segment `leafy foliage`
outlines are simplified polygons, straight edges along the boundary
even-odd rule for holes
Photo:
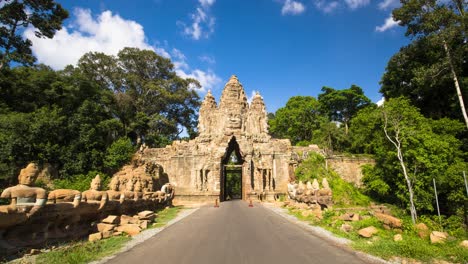
[[[464,131],[463,124],[457,121],[446,119],[434,120],[423,117],[415,107],[410,105],[408,100],[400,98],[392,99],[384,104],[387,109],[393,109],[393,117],[399,120],[399,128],[394,126],[389,133],[398,128],[400,132],[401,145],[403,156],[414,191],[416,208],[425,212],[430,212],[434,210],[435,202],[433,194],[432,178],[436,179],[438,185],[439,201],[443,212],[447,214],[457,213],[457,208],[463,208],[464,190],[462,171],[467,169],[466,154],[462,149],[462,141],[458,138]],[[360,138],[366,138],[371,139],[368,148],[369,152],[373,153],[377,163],[374,168],[367,167],[364,171],[363,181],[369,194],[382,201],[397,204],[404,208],[408,203],[408,193],[406,183],[403,176],[401,165],[397,158],[397,152],[394,146],[389,142],[384,140],[385,136],[383,130],[384,121],[382,114],[383,108],[361,110],[358,114],[356,120],[352,122],[351,131],[355,130],[361,133]]]
[[[95,171],[91,171],[86,174],[80,174],[73,177],[62,179],[57,179],[53,181],[55,189],[72,189],[82,191],[89,190],[91,182],[99,173],[101,180],[101,185],[103,189],[106,189],[111,178],[105,174]]]
[[[0,69],[8,65],[12,61],[28,65],[32,65],[35,60],[31,50],[32,43],[29,39],[25,39],[21,36],[22,30],[31,26],[35,27],[35,36],[42,37],[52,38],[57,30],[61,29],[62,23],[68,16],[68,12],[59,4],[52,0],[43,0],[39,1],[31,0],[3,0],[3,4],[0,8]]]
[[[62,179],[85,174],[90,171],[101,171],[111,174],[129,160],[136,146],[144,142],[150,146],[164,145],[177,138],[183,125],[193,136],[196,116],[195,110],[199,103],[198,96],[192,87],[199,84],[194,80],[181,78],[175,74],[171,61],[163,58],[151,51],[144,51],[132,48],[128,48],[119,53],[119,57],[111,57],[101,54],[87,54],[81,60],[77,69],[69,65],[64,71],[55,71],[44,65],[29,67],[5,68],[0,71],[0,185],[13,185],[20,168],[33,161],[43,164],[47,163],[58,169]],[[103,75],[111,62],[122,66],[112,69],[111,79]]]
[[[468,72],[466,65],[467,54],[466,43],[468,22],[466,17],[467,1],[407,0],[403,0],[401,6],[393,11],[393,18],[407,28],[406,35],[412,37],[414,41],[394,55],[388,64],[387,70],[382,79],[382,86],[381,91],[386,98],[395,98],[402,96],[409,98],[413,104],[419,108],[425,116],[433,118],[451,117],[461,119],[463,111],[466,124],[468,127],[468,119],[463,104],[463,98],[467,98]]]
[[[274,119],[269,119],[270,131],[275,137],[290,139],[293,144],[300,142],[310,142],[314,136],[314,132],[320,127],[320,119],[323,119],[319,111],[319,102],[314,98],[310,96],[294,96],[289,99],[285,107],[281,108],[276,111]]]
[[[120,138],[112,143],[112,145],[108,148],[106,152],[106,156],[104,162],[105,167],[113,169],[117,169],[129,162],[133,155],[135,151],[135,149],[131,142],[129,138]]]
[[[359,86],[353,85],[348,89],[338,90],[328,87],[322,87],[322,93],[317,97],[320,103],[324,113],[327,113],[330,119],[330,120],[342,123],[345,125],[347,135],[348,124],[352,117],[361,109],[371,104],[370,99],[365,96],[362,90]]]

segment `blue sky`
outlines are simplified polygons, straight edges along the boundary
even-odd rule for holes
[[[390,16],[392,8],[398,6],[398,1],[394,0],[220,0],[169,0],[127,1],[115,0],[109,1],[85,0],[59,1],[70,13],[70,18],[66,20],[64,29],[52,39],[33,39],[33,50],[39,61],[60,70],[67,64],[74,64],[81,55],[89,51],[99,51],[112,54],[126,46],[151,49],[173,60],[179,75],[198,78],[204,87],[199,92],[202,97],[209,88],[218,100],[223,87],[232,74],[236,74],[250,97],[254,91],[259,91],[264,98],[269,112],[273,112],[284,105],[291,96],[300,95],[318,96],[323,85],[339,89],[349,88],[353,84],[361,86],[369,98],[375,102],[381,99],[379,82],[389,58],[409,41],[404,35],[404,28],[397,26]],[[25,30],[25,37],[32,37],[32,30]]]

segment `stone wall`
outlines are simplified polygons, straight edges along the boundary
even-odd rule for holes
[[[355,186],[360,187],[363,185],[361,180],[363,176],[361,166],[367,164],[375,165],[375,160],[369,158],[355,157],[333,156],[326,159],[327,165],[338,173],[341,177],[343,179],[348,182],[353,183]]]

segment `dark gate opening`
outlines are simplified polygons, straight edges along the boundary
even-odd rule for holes
[[[232,137],[227,147],[226,152],[221,161],[221,184],[220,201],[223,201],[235,199],[242,199],[242,165],[244,161],[241,154],[240,149],[235,137]]]

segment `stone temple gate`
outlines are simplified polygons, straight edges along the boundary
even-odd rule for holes
[[[199,112],[199,136],[189,141],[176,141],[164,148],[148,148],[141,151],[140,156],[140,161],[146,164],[154,164],[159,167],[165,178],[176,186],[176,199],[186,201],[213,201],[216,197],[222,201],[231,198],[254,199],[258,198],[269,200],[275,199],[279,194],[286,194],[289,179],[294,177],[293,172],[294,158],[293,147],[288,139],[275,139],[270,136],[268,131],[267,114],[264,102],[260,95],[256,94],[249,105],[243,86],[236,76],[232,76],[226,84],[218,105],[210,91],[205,97]],[[241,193],[236,197],[231,197],[226,188],[227,184],[227,174],[234,174],[239,178]]]

